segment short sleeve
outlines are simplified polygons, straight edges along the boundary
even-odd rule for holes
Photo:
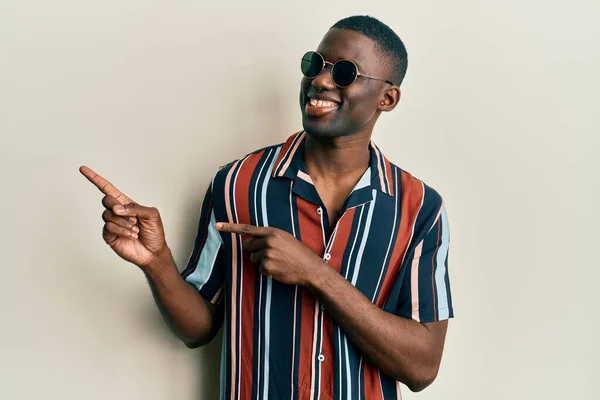
[[[185,281],[194,287],[208,301],[212,303],[216,303],[220,300],[223,289],[223,244],[221,236],[215,227],[216,220],[214,206],[213,184],[212,183],[206,192],[201,211],[199,224],[193,250],[191,254],[186,267],[181,274]]]
[[[406,268],[403,278],[396,314],[402,317],[415,320],[424,323],[445,320],[453,317],[453,310],[448,270],[448,258],[450,238],[447,214],[444,206],[442,205],[431,227],[417,244],[412,252],[412,257],[405,261],[402,269]]]

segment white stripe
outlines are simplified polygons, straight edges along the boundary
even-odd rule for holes
[[[259,274],[258,276],[259,282],[259,296],[258,319],[258,349],[257,353],[258,371],[262,370],[261,369],[261,349],[262,327],[262,319],[261,315],[262,305],[262,290],[263,276]],[[257,373],[257,392],[259,392],[261,385],[261,375]]]
[[[334,230],[330,239],[330,243],[329,241],[328,246],[326,249],[326,253],[330,252],[331,249],[335,241],[335,240],[337,233],[338,224],[336,224],[336,226]],[[339,224],[339,219],[338,222]]]
[[[292,232],[292,234],[295,238],[296,236],[293,211],[293,199],[292,201],[293,195],[293,191],[294,181],[290,181],[290,194],[289,198],[290,204],[290,217]]]
[[[270,338],[270,313],[271,303],[272,279],[269,275],[267,278],[267,285],[265,309],[265,341],[264,352],[265,356],[264,369],[263,398],[268,400],[269,374],[269,360]],[[267,190],[268,182],[271,176],[275,161],[277,158],[281,148],[278,148],[274,155],[262,185],[262,194],[261,198],[262,202],[261,206],[263,217],[263,224],[266,228],[268,226],[267,209]]]
[[[221,236],[215,227],[216,221],[214,209],[211,212],[207,238],[196,266],[194,272],[187,277],[186,281],[192,284],[197,290],[201,290],[212,274],[217,256],[219,250],[223,243]]]
[[[347,339],[345,335],[344,336],[344,343],[346,354],[346,379],[347,397],[345,397],[349,399],[352,398],[352,391],[351,393],[352,387],[351,382],[352,382],[350,370],[350,365],[348,348]]]
[[[373,189],[373,198],[372,202],[368,211],[366,223],[364,232],[362,237],[362,241],[359,248],[357,258],[355,265],[351,282],[353,286],[356,286],[356,283],[362,260],[364,250],[369,233],[372,220],[373,213],[375,206],[377,194],[375,189]]]
[[[326,240],[323,218],[324,213],[323,211],[320,215],[323,238],[324,249],[327,249],[327,245]]]
[[[360,396],[361,393],[361,378],[363,363],[363,356],[361,355],[359,363],[359,368],[357,376],[358,388],[358,392]]]
[[[320,342],[319,355],[323,354],[322,353],[323,337],[322,331],[323,333],[323,313],[317,309],[320,316],[319,327],[319,334]],[[320,395],[321,391],[320,389],[320,385],[322,370],[321,364],[318,364],[319,368],[319,374],[317,378],[316,379],[317,396],[317,400],[320,400]],[[318,303],[318,299],[315,306],[319,308]]]
[[[436,266],[435,277],[438,301],[438,319],[441,320],[447,319],[449,315],[447,291],[445,280],[446,270],[445,264],[449,246],[449,235],[447,215],[445,207],[442,212],[440,224],[442,224],[441,241],[436,257]]]
[[[338,343],[340,347],[339,351],[338,352],[338,367],[339,375],[338,373],[339,379],[338,377],[339,387],[339,394],[341,398],[342,392],[342,352],[341,348],[342,342],[341,334],[341,330],[338,326],[337,330],[338,334]]]
[[[292,343],[293,347],[292,352],[291,378],[291,399],[293,400],[294,396],[294,379],[295,359],[295,355],[296,321],[297,300],[298,294],[298,287],[296,284],[295,288],[294,303],[294,313],[293,334]]]

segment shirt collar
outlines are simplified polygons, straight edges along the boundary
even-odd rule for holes
[[[305,180],[310,179],[303,164],[304,148],[305,139],[307,135],[306,131],[301,131],[290,136],[283,145],[276,161],[272,174],[273,178],[285,177],[294,180],[298,178]],[[369,147],[370,153],[370,166],[357,184],[354,190],[370,186],[374,189],[391,196],[394,196],[394,186],[391,177],[392,175],[391,170],[392,166],[390,162],[382,153],[373,141],[370,141]],[[370,182],[367,178],[370,173]]]

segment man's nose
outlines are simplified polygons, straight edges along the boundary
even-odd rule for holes
[[[327,64],[321,71],[319,75],[312,80],[312,86],[319,90],[333,90],[336,86],[333,81],[331,75],[331,67],[333,66]]]

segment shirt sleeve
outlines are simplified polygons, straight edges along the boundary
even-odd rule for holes
[[[208,301],[212,303],[216,303],[220,301],[223,291],[223,242],[220,234],[215,227],[216,220],[214,206],[213,181],[206,192],[201,211],[199,224],[193,250],[186,267],[181,274],[185,281],[194,287]]]
[[[403,278],[396,314],[402,317],[415,320],[424,323],[444,320],[454,318],[448,271],[448,258],[450,238],[449,233],[448,220],[445,207],[442,205],[433,224],[428,231],[416,245],[412,253],[412,257],[405,261],[403,268],[406,268]]]

